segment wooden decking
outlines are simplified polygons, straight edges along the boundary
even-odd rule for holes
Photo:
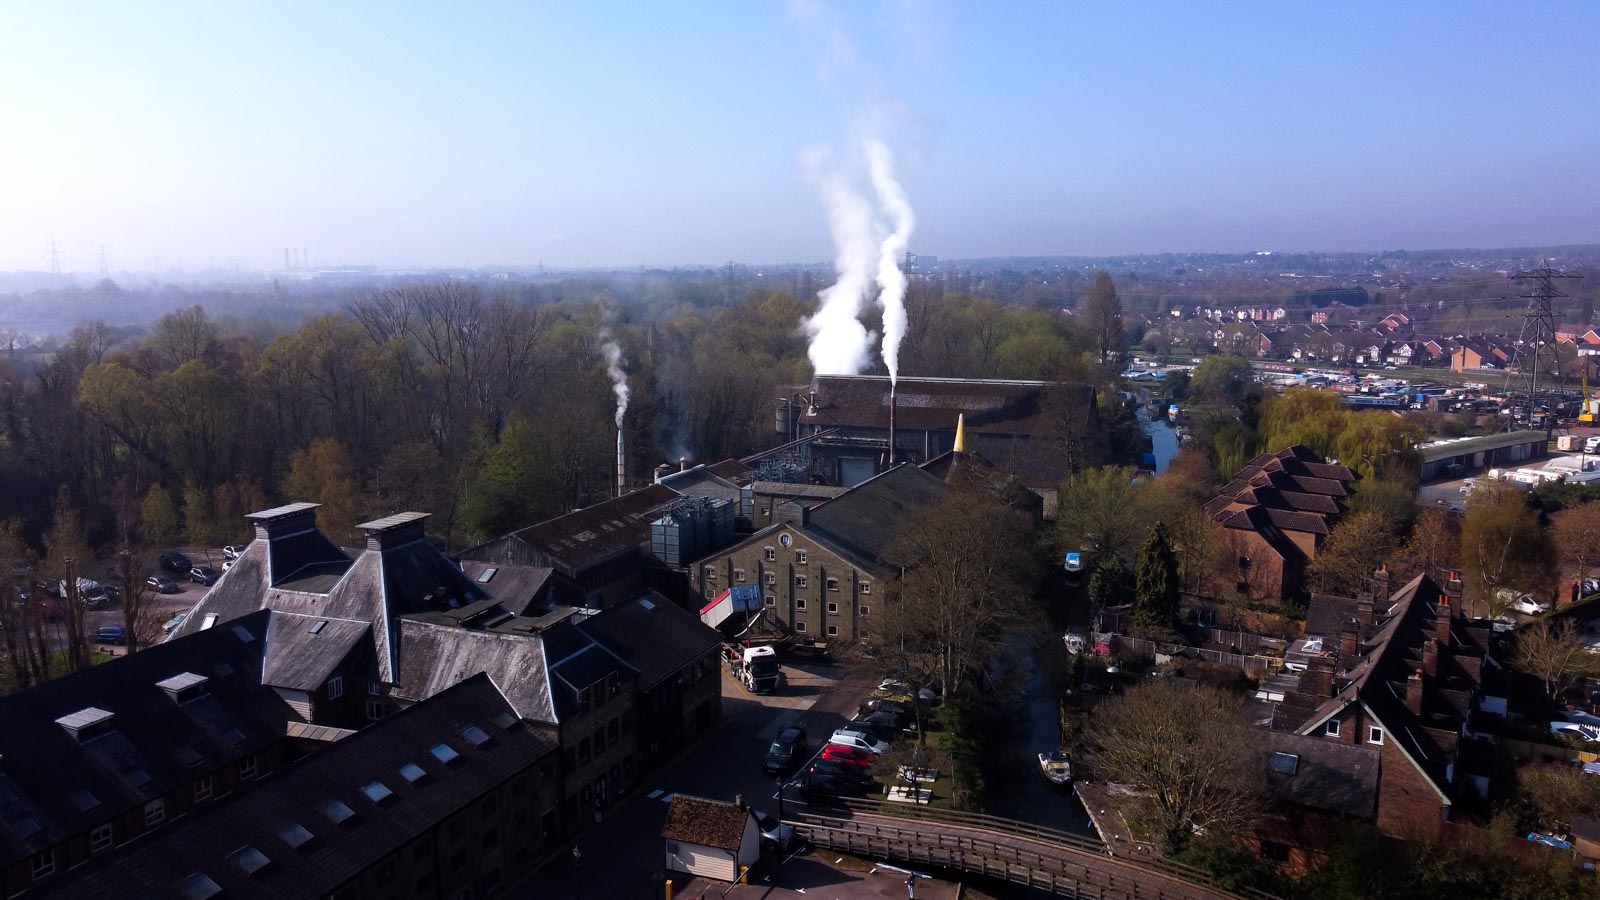
[[[1006,819],[944,810],[854,800],[842,802],[839,808],[798,807],[784,819],[815,846],[871,857],[975,873],[1049,891],[1067,897],[1101,900],[1217,900],[1242,896],[1216,887],[1204,873],[1164,860],[1140,862],[1112,857],[1098,840]]]

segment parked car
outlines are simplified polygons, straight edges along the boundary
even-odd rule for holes
[[[825,746],[818,760],[837,761],[866,770],[870,769],[876,761],[876,755],[868,750],[852,746],[837,744],[830,744]]]
[[[187,617],[187,612],[179,612],[162,625],[163,633],[170,634],[178,628]]]
[[[888,712],[904,720],[914,721],[916,713],[912,704],[908,701],[873,698],[861,704],[858,710],[859,714],[868,715],[877,712]]]
[[[881,740],[871,732],[859,727],[846,726],[836,731],[829,739],[828,743],[856,747],[870,751],[875,754],[882,755],[889,751],[889,744]]]
[[[782,730],[770,747],[763,761],[763,772],[772,775],[783,775],[794,770],[804,760],[808,745],[808,737],[804,728],[797,726],[791,726]]]
[[[870,726],[881,735],[886,735],[890,740],[901,731],[915,732],[917,725],[915,718],[900,716],[888,711],[877,711],[858,719],[858,723]]]
[[[1511,604],[1510,608],[1519,613],[1532,616],[1548,612],[1551,608],[1549,604],[1541,602],[1530,595],[1526,595]]]
[[[147,586],[161,594],[169,594],[178,593],[182,590],[177,583],[172,579],[161,575],[153,575],[148,577],[146,582]]]
[[[230,561],[235,560],[241,556],[245,550],[247,545],[229,545],[222,548],[222,553],[224,560]]]
[[[865,796],[872,784],[870,777],[858,769],[835,761],[819,761],[808,767],[802,778],[798,782],[802,796],[809,802],[839,796],[856,797]]]
[[[228,571],[237,563],[237,559],[225,561],[222,565],[221,569],[224,573]]]
[[[120,645],[126,643],[126,634],[123,626],[102,626],[95,631],[92,637],[93,643]]]
[[[167,571],[177,573],[186,573],[193,565],[187,556],[177,550],[160,555],[159,564],[161,568]]]
[[[761,837],[761,843],[763,847],[781,851],[789,847],[794,837],[794,830],[792,826],[782,824],[774,817],[764,812],[754,811]]]
[[[1592,436],[1587,438],[1584,444],[1584,452],[1588,454],[1593,454],[1600,450],[1600,436]]]
[[[221,573],[214,569],[208,566],[197,566],[191,568],[189,572],[189,580],[193,583],[197,583],[209,586],[215,583]]]

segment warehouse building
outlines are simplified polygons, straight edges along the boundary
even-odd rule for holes
[[[1417,448],[1421,461],[1420,477],[1424,481],[1454,477],[1471,472],[1484,471],[1490,468],[1502,468],[1542,456],[1547,452],[1548,436],[1544,431],[1525,430],[1515,432],[1474,437],[1445,439],[1422,444]]]

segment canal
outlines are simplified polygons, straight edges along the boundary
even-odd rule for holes
[[[1166,419],[1154,419],[1142,404],[1137,414],[1143,431],[1151,438],[1155,469],[1158,474],[1166,470],[1174,456],[1178,453],[1179,445],[1176,432]]]
[[[1059,748],[1060,738],[1055,672],[1067,655],[1059,640],[1039,629],[1017,628],[1006,633],[991,663],[991,673],[1000,704],[1008,710],[1005,739],[995,742],[1006,758],[992,768],[985,803],[990,814],[1092,837],[1093,831],[1083,807],[1070,787],[1062,788],[1047,783],[1038,768],[1037,753]]]

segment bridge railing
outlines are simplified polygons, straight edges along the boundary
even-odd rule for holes
[[[1277,900],[1273,895],[1251,888],[1228,889],[1204,871],[1161,857],[1142,858],[1112,856],[1104,843],[1094,838],[1011,819],[944,808],[842,797],[831,800],[829,806],[807,807],[803,818],[838,820],[840,812],[949,825],[991,834],[1002,834],[1040,842],[1073,851],[1104,857],[1134,868],[1147,870],[1225,893],[1231,893],[1259,900]]]

